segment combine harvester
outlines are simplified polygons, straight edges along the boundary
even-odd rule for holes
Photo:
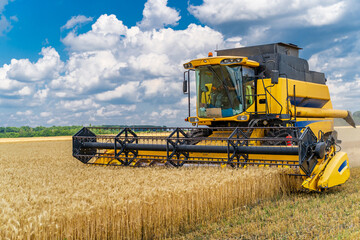
[[[205,164],[237,167],[256,166],[270,166],[292,168],[292,174],[303,178],[303,187],[313,191],[321,191],[345,183],[350,175],[347,153],[337,150],[336,146],[340,142],[334,129],[334,118],[342,118],[355,128],[355,124],[349,111],[333,109],[324,73],[309,71],[308,62],[298,57],[300,48],[293,44],[276,43],[265,45],[222,50],[217,51],[217,56],[213,57],[211,53],[205,58],[193,60],[185,64],[183,91],[188,95],[189,116],[184,120],[197,127],[185,128],[111,128],[85,127],[73,136],[73,156],[85,164],[108,165],[135,166],[167,165],[176,167]],[[190,116],[190,71],[195,71],[197,97],[196,108],[197,116]]]

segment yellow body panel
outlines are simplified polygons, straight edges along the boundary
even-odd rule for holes
[[[337,152],[327,165],[323,173],[318,182],[318,187],[323,188],[328,188],[342,184],[346,182],[350,176],[349,162],[347,154],[344,152]]]
[[[326,160],[324,159],[320,160],[318,164],[315,168],[312,175],[309,178],[305,179],[302,185],[304,188],[315,191],[321,191],[328,188],[340,185],[346,182],[350,176],[349,162],[346,152],[340,152],[334,153],[334,148],[331,154],[329,154],[330,157]]]
[[[348,116],[348,111],[344,110],[336,110],[332,109],[332,105],[328,88],[326,85],[294,80],[283,78],[279,78],[278,84],[271,84],[271,79],[257,79],[257,112],[264,114],[288,114],[291,118],[299,117],[299,121],[310,121],[308,122],[322,121],[323,127],[313,127],[315,134],[320,130],[324,132],[333,131],[333,118],[344,118]],[[250,115],[256,111],[255,104],[251,104],[245,112],[231,117],[203,118],[198,117],[196,122],[191,122],[200,125],[209,125],[213,122],[219,121],[224,122],[246,122],[250,120]],[[301,99],[308,102],[314,102],[320,106],[316,107],[310,107],[294,106],[293,103],[294,95],[293,86],[295,86],[295,96],[297,100]],[[205,96],[202,96],[201,101],[205,101]],[[241,119],[240,116],[246,116],[246,119]]]
[[[333,119],[325,118],[297,118],[297,122],[298,126],[306,126],[310,127],[310,128],[317,137],[319,137],[319,132],[328,133],[334,131],[334,123]]]
[[[303,98],[310,98],[315,99],[330,100],[330,96],[329,92],[328,87],[327,85],[308,82],[302,81],[293,80],[289,79],[288,82],[288,92],[290,97],[294,97],[294,85],[295,87],[295,93],[296,97]],[[285,80],[287,79],[282,79]]]

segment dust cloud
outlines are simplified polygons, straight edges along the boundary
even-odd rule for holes
[[[349,158],[349,163],[351,167],[359,167],[360,165],[360,126],[357,126],[357,128],[347,127],[336,127],[335,129],[338,133],[338,139],[343,141],[340,145],[342,150],[343,151],[347,153]]]

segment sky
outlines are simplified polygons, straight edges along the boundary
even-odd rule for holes
[[[133,1],[37,0],[0,0],[0,126],[26,126],[103,125],[107,124],[120,125],[146,124],[150,125],[187,126],[183,119],[187,116],[187,98],[182,92],[183,69],[182,64],[192,59],[207,56],[207,52],[221,49],[279,42],[292,43],[302,47],[300,57],[308,60],[311,70],[325,72],[334,108],[355,111],[360,110],[360,70],[358,61],[360,57],[360,0],[279,0],[275,1],[255,0],[192,0],[186,1],[164,0]],[[195,92],[192,91],[192,110],[195,110]]]

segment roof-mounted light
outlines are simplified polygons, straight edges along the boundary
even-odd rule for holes
[[[192,63],[188,62],[190,63],[183,64],[184,68],[187,69],[193,68],[193,67]]]
[[[229,59],[224,59],[219,63],[225,65],[236,63],[241,63],[243,60],[243,58],[231,58]]]

